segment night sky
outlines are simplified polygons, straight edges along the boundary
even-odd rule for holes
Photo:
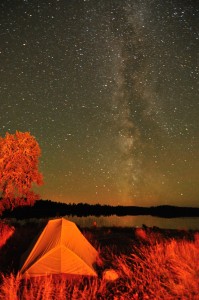
[[[116,205],[131,205],[146,206],[166,204],[194,206],[199,206],[199,134],[198,59],[197,55],[199,42],[198,33],[199,5],[193,0],[144,0],[54,0],[50,1],[10,0],[0,0],[0,135],[4,137],[6,132],[13,133],[17,130],[24,132],[29,131],[37,140],[41,148],[40,170],[43,174],[45,183],[42,187],[36,189],[40,194],[42,199],[74,203],[83,202]]]

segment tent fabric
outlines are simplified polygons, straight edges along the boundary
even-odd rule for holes
[[[98,256],[98,252],[96,250],[88,241],[79,230],[75,224],[63,218],[50,220],[42,232],[23,265],[20,272],[24,277],[29,277],[42,276],[54,274],[82,275],[91,276],[97,276],[93,266]]]

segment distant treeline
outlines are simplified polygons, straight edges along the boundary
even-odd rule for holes
[[[55,217],[68,215],[73,216],[88,216],[92,215],[97,216],[108,216],[115,215],[119,216],[132,215],[148,215],[162,217],[166,218],[185,217],[199,217],[199,208],[187,207],[180,207],[167,205],[163,205],[154,207],[148,207],[126,206],[118,206],[102,205],[98,204],[92,205],[84,203],[72,204],[68,204],[56,202],[49,200],[37,200],[34,206],[30,207],[30,206],[17,207],[12,211],[5,211],[2,216],[2,218],[14,218],[19,219],[38,218]]]

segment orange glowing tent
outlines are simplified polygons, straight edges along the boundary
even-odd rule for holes
[[[94,248],[83,235],[74,223],[62,218],[50,220],[42,232],[24,263],[20,271],[23,277],[31,277],[62,274],[71,275],[76,275],[97,276],[93,266],[98,256],[98,252]]]

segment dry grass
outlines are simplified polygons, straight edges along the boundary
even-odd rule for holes
[[[120,277],[126,288],[126,299],[199,299],[199,262],[198,258],[199,252],[199,244],[197,240],[194,242],[170,240],[171,241],[165,241],[148,246],[144,246],[137,250],[136,253],[132,253],[130,257],[124,256],[117,258],[116,263]]]
[[[32,280],[21,280],[20,275],[1,275],[0,296],[0,300],[50,300],[79,299],[84,300],[107,299],[111,300],[140,299],[163,299],[167,300],[172,299],[186,299],[195,300],[199,299],[199,234],[195,234],[195,238],[193,241],[172,239],[160,239],[160,235],[156,241],[153,233],[153,239],[148,238],[148,243],[144,242],[137,243],[131,250],[130,254],[116,254],[113,248],[109,247],[101,247],[101,255],[104,262],[104,266],[98,266],[99,277],[91,279],[83,278],[74,281],[68,280],[61,276],[56,278],[52,277],[45,277]],[[119,279],[107,281],[103,276],[103,272],[108,266],[116,271]],[[142,232],[142,238],[146,236]]]

